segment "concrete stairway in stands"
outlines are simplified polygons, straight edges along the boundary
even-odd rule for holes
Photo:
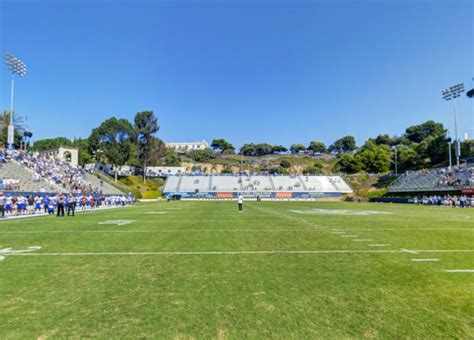
[[[179,179],[177,184],[176,191],[179,192],[181,188],[181,184],[183,179],[183,176],[179,176]]]
[[[90,183],[95,190],[101,190],[103,194],[110,195],[119,195],[123,194],[123,192],[117,188],[110,184],[103,181],[97,177],[88,173],[86,173],[85,178],[86,181]]]
[[[305,182],[299,174],[298,178],[305,192],[306,191],[308,190],[308,189],[305,183]]]

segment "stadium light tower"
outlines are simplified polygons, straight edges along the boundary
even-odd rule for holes
[[[15,57],[8,53],[5,53],[5,60],[6,64],[11,72],[12,76],[11,81],[11,86],[10,109],[10,120],[8,128],[8,139],[7,143],[9,149],[13,149],[14,143],[14,131],[13,118],[14,112],[13,114],[14,92],[14,78],[16,74],[21,77],[25,76],[26,72],[26,65],[19,59]]]
[[[394,152],[395,159],[394,160],[395,173],[395,177],[398,177],[398,157],[397,153],[398,151],[397,149],[399,145],[395,145],[391,147]]]
[[[460,97],[462,92],[464,92],[464,84],[463,83],[452,86],[448,89],[443,90],[442,93],[443,98],[447,101],[453,100],[454,106],[454,111],[455,133],[455,147],[456,165],[459,169],[460,163],[460,141],[458,137],[457,120],[457,109],[456,98]]]

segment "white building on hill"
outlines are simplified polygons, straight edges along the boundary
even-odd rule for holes
[[[207,148],[209,148],[209,144],[204,140],[203,141],[191,142],[175,142],[165,143],[166,147],[173,149],[179,153],[185,153],[192,150],[203,150]]]

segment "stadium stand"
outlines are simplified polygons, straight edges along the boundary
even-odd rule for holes
[[[469,166],[461,169],[449,168],[451,167],[445,168],[423,169],[418,171],[408,171],[396,179],[388,188],[390,193],[428,192],[436,192],[457,191],[474,188],[474,166]]]
[[[42,178],[35,177],[33,172],[19,164],[14,160],[6,162],[0,164],[0,179],[2,183],[1,190],[8,191],[40,192],[47,192],[58,191],[59,187]],[[18,183],[16,185],[10,186],[9,184],[12,180]]]
[[[121,191],[109,184],[102,181],[89,173],[80,166],[76,166],[51,156],[44,156],[37,154],[32,154],[22,151],[15,151],[8,153],[3,150],[0,153],[0,187],[5,191],[30,192],[41,192],[45,193],[60,192],[67,193],[71,192],[80,193],[99,193],[107,195],[118,195],[123,194]]]
[[[202,192],[208,190],[209,186],[209,177],[203,176],[182,176],[181,179],[180,187],[180,191],[190,192],[194,191],[198,190],[196,191]]]
[[[212,181],[213,181],[212,191],[216,192],[218,191],[229,192],[238,191],[242,191],[243,189],[243,184],[240,177],[238,176],[211,176],[213,177]],[[165,189],[166,187],[166,182],[165,184]]]
[[[352,189],[341,176],[275,176],[249,175],[219,175],[201,176],[198,175],[194,176],[171,176],[167,178],[163,191],[165,195],[173,195],[178,194],[184,198],[229,198],[236,197],[238,193],[242,193],[245,197],[256,197],[257,195],[263,198],[329,198],[340,197],[342,194],[351,193]]]

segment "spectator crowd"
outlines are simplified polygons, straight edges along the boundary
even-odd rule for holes
[[[38,153],[30,153],[20,150],[8,151],[4,149],[0,149],[0,162],[10,162],[13,160],[17,162],[28,169],[32,172],[32,181],[37,182],[44,181],[48,184],[50,188],[56,188],[57,191],[68,191],[81,194],[102,194],[101,189],[93,186],[85,177],[87,172],[81,165],[73,165],[69,162],[60,160],[52,156],[43,156]],[[19,180],[10,178],[0,178],[0,190],[20,190],[20,185]]]
[[[438,187],[445,187],[466,186],[474,186],[474,167],[459,168],[451,167],[446,168],[440,168],[437,172],[440,177],[437,184]]]
[[[430,205],[450,207],[457,208],[455,207],[465,208],[470,207],[474,207],[474,196],[460,195],[462,196],[448,195],[443,196],[439,195],[433,195],[431,196],[420,196],[414,198],[414,203],[422,205]]]

